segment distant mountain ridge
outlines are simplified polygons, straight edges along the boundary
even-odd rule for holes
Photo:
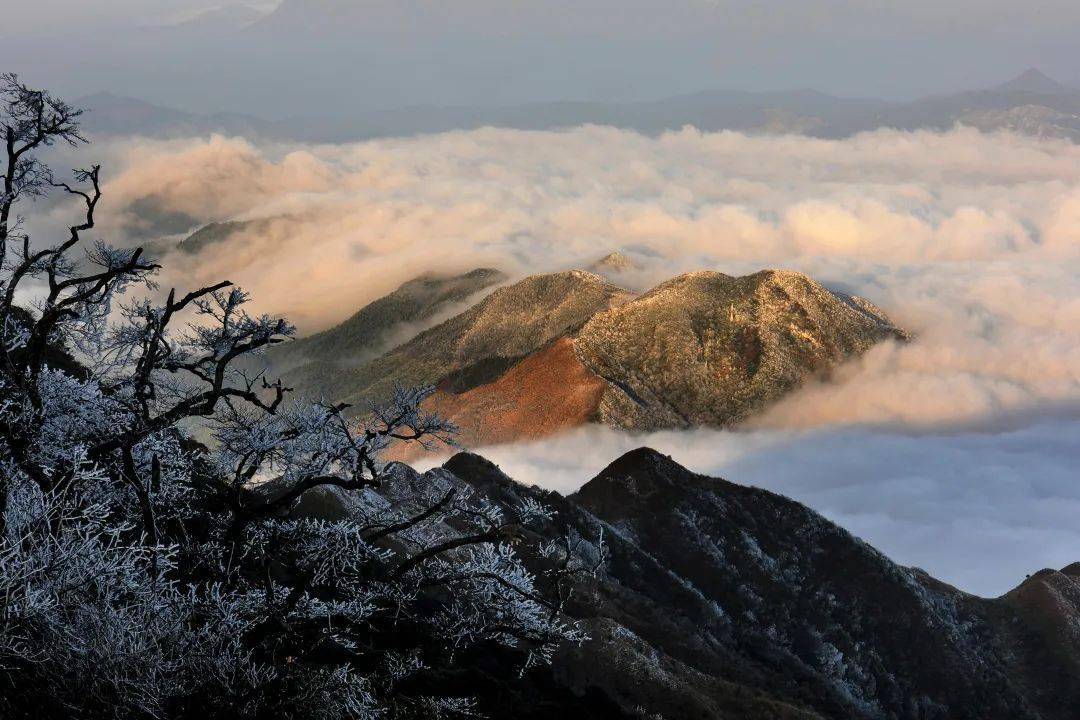
[[[993,89],[999,92],[1012,93],[1026,93],[1044,95],[1080,95],[1080,89],[1070,87],[1051,78],[1036,68],[1029,68],[1016,77],[997,86]]]
[[[107,92],[100,92],[78,98],[72,105],[86,110],[82,123],[86,132],[101,137],[134,136],[167,137],[179,137],[217,133],[255,137],[277,137],[275,124],[253,116],[237,113],[217,113],[209,114],[189,112]]]
[[[1007,130],[1041,137],[1077,140],[1080,129],[1080,91],[1063,85],[1032,69],[1013,79],[990,88],[927,97],[911,102],[890,102],[868,98],[843,98],[810,90],[759,92],[708,90],[647,102],[553,102],[500,106],[436,106],[373,110],[343,118],[308,117],[272,122],[237,114],[198,115],[108,94],[89,95],[75,103],[89,108],[84,125],[92,134],[171,136],[217,132],[295,141],[338,142],[473,129],[488,126],[533,130],[567,128],[584,124],[609,125],[651,134],[677,130],[689,125],[705,131],[731,130],[764,134],[790,133],[829,138],[840,138],[883,127],[905,130],[928,129],[945,130],[962,123],[987,131]]]

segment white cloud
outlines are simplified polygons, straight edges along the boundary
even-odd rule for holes
[[[190,282],[229,277],[253,292],[263,310],[291,315],[305,332],[332,324],[419,271],[493,264],[518,275],[584,264],[613,249],[633,247],[656,258],[637,282],[644,285],[683,270],[711,267],[736,274],[772,265],[793,268],[866,295],[919,335],[909,347],[882,346],[823,386],[809,387],[757,421],[768,428],[842,423],[958,423],[998,411],[1080,397],[1080,185],[1076,176],[1080,146],[1002,134],[877,131],[841,141],[685,131],[652,138],[610,128],[588,127],[563,132],[526,132],[492,129],[337,146],[259,147],[238,139],[128,143],[108,147],[122,168],[105,187],[116,232],[133,232],[148,203],[164,213],[180,213],[204,221],[231,218],[276,218],[230,243],[211,247],[195,259],[173,259],[173,277]]]
[[[904,562],[921,564],[971,589],[995,593],[1014,583],[1023,570],[1080,558],[1080,539],[1058,521],[1057,507],[1075,507],[1070,472],[1077,459],[1064,442],[1080,428],[1075,420],[1046,419],[1047,411],[1080,402],[1080,145],[962,129],[944,133],[879,131],[837,141],[686,130],[653,138],[609,128],[587,127],[561,132],[527,132],[491,129],[336,146],[258,146],[236,139],[126,142],[92,148],[109,158],[105,231],[114,237],[137,236],[147,205],[204,222],[232,218],[276,218],[272,223],[191,259],[174,259],[167,279],[188,284],[227,276],[252,291],[262,310],[290,314],[307,332],[327,326],[420,271],[494,265],[518,275],[585,264],[614,249],[632,248],[653,259],[634,281],[643,286],[684,270],[712,267],[733,274],[782,265],[869,297],[918,335],[914,343],[880,346],[823,382],[806,387],[758,418],[750,435],[669,437],[694,467],[786,491],[837,519]],[[585,446],[544,444],[544,477],[553,478],[549,457],[566,457],[565,483],[579,483],[637,439],[616,438]],[[522,460],[520,480],[537,477]]]

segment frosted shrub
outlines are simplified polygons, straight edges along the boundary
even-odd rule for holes
[[[471,652],[501,652],[524,668],[548,661],[559,643],[584,638],[561,614],[570,564],[552,547],[533,556],[553,559],[539,577],[522,563],[515,547],[526,524],[551,520],[551,511],[531,499],[516,507],[497,507],[451,483],[396,488],[379,455],[391,441],[426,443],[451,439],[453,425],[421,407],[431,388],[404,389],[361,419],[345,405],[292,403],[286,387],[241,360],[289,337],[294,329],[283,319],[248,314],[248,295],[224,282],[187,292],[162,292],[153,282],[159,266],[140,251],[86,242],[101,194],[98,166],[76,172],[73,183],[58,182],[34,152],[55,143],[79,144],[78,110],[7,75],[0,78],[0,124],[7,150],[0,219],[0,717],[288,717],[321,718],[454,717],[476,713],[469,691],[433,681],[442,671],[467,669]],[[62,239],[31,239],[15,210],[21,201],[49,191],[64,193],[81,206],[79,220]],[[290,512],[304,494],[319,487],[354,496],[356,513],[337,521],[292,517]],[[193,419],[211,430],[212,451],[191,440],[179,428]]]

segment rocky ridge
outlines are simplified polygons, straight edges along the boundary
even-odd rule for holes
[[[430,317],[464,294],[502,279],[493,270],[480,270],[450,279],[419,278],[367,307],[340,327],[270,351],[271,364],[300,392],[363,407],[388,395],[395,385],[434,384],[439,390],[429,404],[461,425],[460,443],[471,447],[538,437],[594,421],[637,431],[700,426],[724,427],[741,422],[805,382],[885,341],[904,341],[908,335],[868,300],[829,290],[801,273],[772,269],[739,278],[708,270],[680,275],[638,296],[589,271],[575,270],[533,276],[498,288],[471,307],[377,356],[370,352],[371,341],[386,337],[392,319]],[[628,266],[621,256],[609,256],[598,264],[616,269]]]
[[[328,396],[361,405],[386,396],[395,385],[437,384],[446,391],[459,393],[494,380],[521,360],[560,338],[573,335],[594,315],[629,299],[632,295],[595,274],[578,269],[551,274],[531,276],[512,285],[499,288],[474,306],[442,323],[421,333],[363,366],[340,373],[326,388]]]
[[[288,372],[291,380],[298,383],[311,394],[319,391],[344,367],[355,367],[406,340],[428,326],[433,325],[477,301],[479,297],[507,279],[503,272],[491,268],[479,268],[457,275],[422,274],[404,283],[391,293],[370,303],[341,323],[328,330],[271,348],[267,353],[268,369],[273,373]]]
[[[462,453],[423,475],[400,463],[391,467],[391,483],[452,485],[506,507],[530,496],[555,510],[551,520],[523,530],[552,540],[569,534],[579,540],[573,551],[583,564],[596,564],[601,536],[605,550],[598,574],[579,578],[566,614],[587,627],[592,641],[561,650],[550,668],[535,671],[519,684],[481,667],[482,707],[497,715],[510,706],[520,718],[682,718],[925,720],[1071,720],[1080,701],[1076,628],[1080,623],[1080,571],[1075,567],[1037,573],[1000,599],[971,597],[915,568],[904,568],[802,505],[773,493],[691,473],[664,455],[643,447],[619,458],[570,497],[517,484],[481,456]],[[324,491],[320,502],[304,501],[296,512],[333,518],[348,514],[348,501],[336,491]]]
[[[639,430],[700,426],[725,426],[743,420],[797,386],[808,376],[821,373],[887,339],[904,340],[907,335],[867,300],[834,293],[799,272],[769,270],[738,278],[711,271],[694,272],[669,280],[631,302],[595,316],[580,332],[574,343],[584,364],[609,384],[598,411],[601,421],[616,427]]]

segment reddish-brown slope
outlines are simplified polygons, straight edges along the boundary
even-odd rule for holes
[[[495,380],[459,394],[440,389],[426,405],[451,419],[461,428],[457,441],[465,447],[472,447],[540,438],[595,420],[606,384],[582,364],[575,353],[572,340],[561,338],[545,348],[526,357]],[[422,452],[419,446],[396,447],[391,454],[396,459],[406,460],[414,458]]]

